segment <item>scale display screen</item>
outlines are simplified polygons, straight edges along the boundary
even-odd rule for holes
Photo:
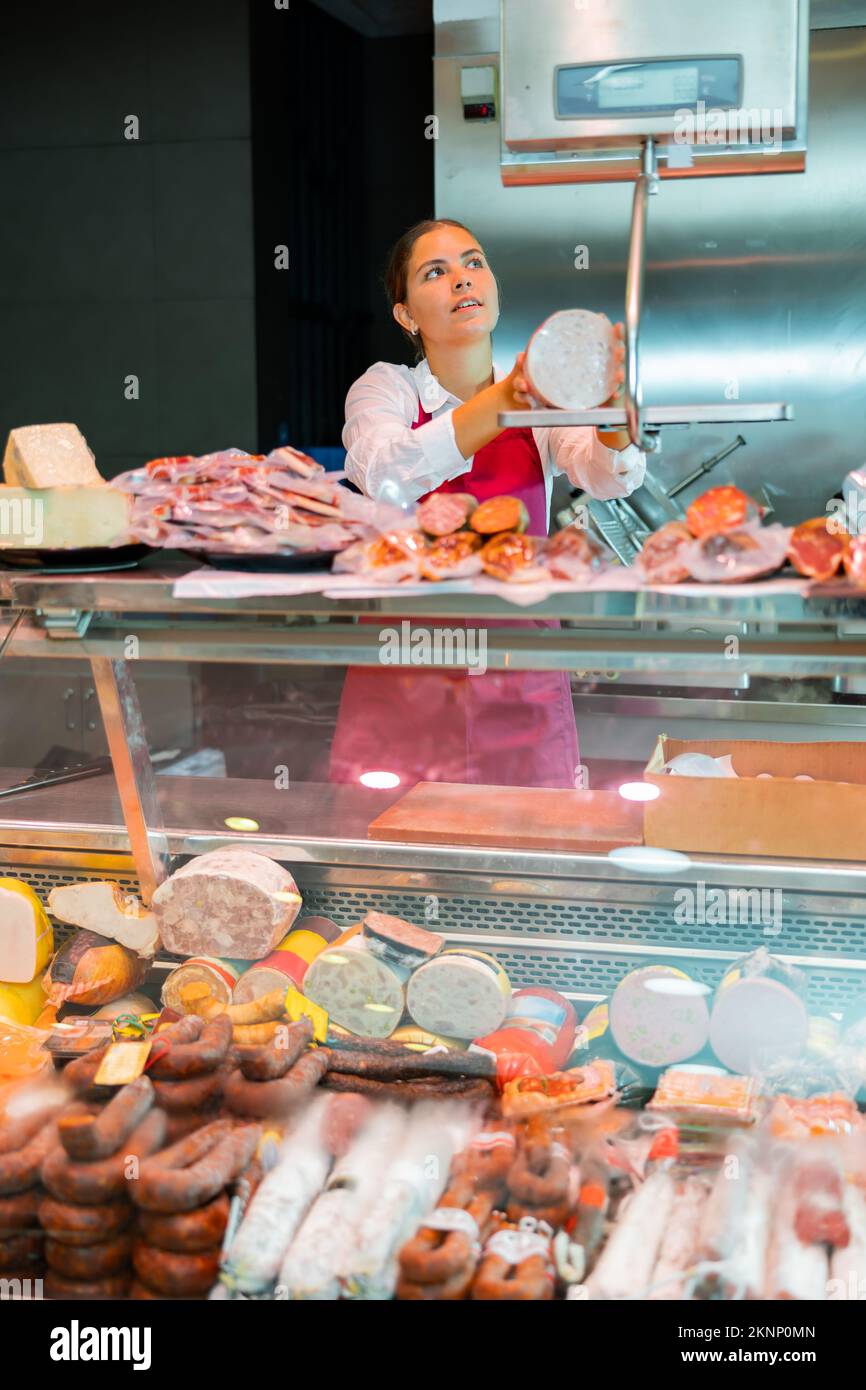
[[[561,65],[555,71],[555,101],[557,118],[567,119],[664,113],[696,109],[700,101],[715,109],[739,106],[741,90],[741,58],[734,56],[651,60],[609,64]]]

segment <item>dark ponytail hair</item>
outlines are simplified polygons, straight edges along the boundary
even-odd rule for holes
[[[446,218],[433,218],[419,221],[403,233],[390,252],[384,278],[385,289],[392,309],[398,303],[405,303],[407,291],[407,273],[414,245],[421,237],[441,226],[449,226],[459,228],[472,235],[469,229],[461,222]],[[417,362],[424,357],[424,349],[420,333],[413,335],[405,329],[401,330],[413,349]]]

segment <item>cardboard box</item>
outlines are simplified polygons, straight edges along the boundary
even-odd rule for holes
[[[686,741],[660,735],[644,774],[644,780],[658,787],[660,795],[644,805],[644,836],[646,845],[677,850],[735,855],[866,861],[866,742],[785,743],[770,741]],[[671,777],[660,769],[677,754],[691,751],[720,757],[730,753],[737,778]],[[815,781],[796,781],[797,774],[808,774]],[[758,778],[760,772],[772,773],[772,778]]]

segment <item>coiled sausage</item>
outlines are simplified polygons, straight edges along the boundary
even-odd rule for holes
[[[223,1192],[205,1205],[195,1210],[170,1214],[145,1211],[140,1214],[139,1229],[142,1237],[147,1244],[162,1250],[179,1253],[199,1253],[220,1245],[223,1239],[227,1225],[230,1207],[229,1197]]]
[[[41,1189],[34,1187],[17,1194],[0,1198],[0,1240],[12,1232],[31,1229],[38,1225],[38,1210],[42,1196]]]
[[[48,1238],[45,1243],[45,1258],[51,1269],[67,1278],[87,1281],[118,1273],[127,1266],[132,1248],[132,1235],[122,1234],[109,1240],[86,1246],[69,1245]]]
[[[58,1122],[58,1133],[62,1145],[71,1159],[87,1161],[103,1159],[112,1155],[122,1146],[154,1104],[154,1088],[148,1077],[143,1075],[119,1090],[97,1116],[82,1114],[68,1114],[61,1116]]]
[[[445,1230],[423,1225],[401,1250],[399,1259],[402,1276],[415,1284],[441,1284],[454,1279],[461,1274],[468,1274],[466,1284],[470,1282],[480,1256],[480,1242],[484,1237],[494,1209],[494,1195],[488,1192],[475,1194],[466,1202],[465,1192],[454,1189],[443,1196],[441,1208],[457,1208],[466,1214],[466,1229]]]
[[[0,1240],[0,1271],[6,1272],[23,1267],[42,1258],[44,1238],[41,1232],[37,1234],[20,1232]]]
[[[199,1109],[221,1096],[228,1070],[224,1063],[211,1072],[185,1080],[166,1080],[154,1079],[153,1084],[157,1103],[170,1114]]]
[[[174,1253],[152,1247],[139,1240],[133,1248],[133,1266],[139,1279],[156,1291],[168,1296],[193,1296],[207,1293],[216,1280],[219,1272],[219,1246],[202,1253]]]
[[[61,1300],[119,1300],[126,1298],[130,1280],[128,1274],[116,1274],[88,1281],[71,1280],[53,1270],[48,1270],[44,1278],[43,1288],[47,1298]]]
[[[88,1204],[101,1204],[124,1195],[129,1187],[138,1185],[130,1180],[136,1175],[127,1171],[130,1159],[143,1160],[160,1148],[165,1139],[166,1123],[164,1112],[152,1108],[119,1151],[107,1159],[85,1163],[72,1162],[60,1144],[55,1144],[42,1165],[42,1180],[51,1195],[61,1201]]]
[[[313,1039],[313,1024],[309,1018],[305,1017],[295,1023],[279,1025],[276,1036],[259,1048],[241,1049],[240,1068],[243,1075],[249,1081],[264,1081],[282,1078],[299,1059]]]
[[[57,1133],[56,1121],[50,1120],[19,1150],[0,1156],[0,1195],[7,1196],[22,1192],[38,1183],[42,1166],[46,1157],[56,1145]]]
[[[75,1203],[68,1203],[40,1194],[38,1213],[39,1221],[43,1229],[52,1240],[68,1245],[79,1246],[93,1245],[117,1235],[131,1223],[133,1210],[125,1200],[86,1206]]]
[[[320,1048],[301,1057],[283,1078],[267,1081],[248,1081],[239,1070],[234,1071],[226,1082],[224,1096],[227,1107],[238,1115],[266,1118],[284,1115],[306,1098],[323,1077],[328,1067],[328,1050]]]
[[[567,1198],[570,1178],[570,1154],[560,1143],[534,1139],[522,1144],[519,1148],[508,1174],[508,1186],[511,1197],[518,1203],[527,1203],[534,1206],[547,1206],[556,1205]]]
[[[214,1071],[224,1059],[232,1041],[232,1024],[227,1015],[221,1014],[205,1025],[198,1040],[187,1043],[172,1043],[165,1055],[158,1057],[149,1070],[158,1079],[186,1079]]]
[[[142,1165],[138,1182],[133,1185],[131,1196],[137,1205],[148,1211],[171,1212],[188,1211],[212,1199],[231,1181],[238,1177],[253,1157],[261,1135],[261,1127],[254,1125],[232,1128],[229,1121],[217,1121],[176,1144]]]

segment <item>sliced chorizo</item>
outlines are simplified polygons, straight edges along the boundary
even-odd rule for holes
[[[71,1245],[50,1239],[45,1241],[45,1259],[51,1269],[67,1278],[85,1280],[99,1279],[120,1272],[128,1265],[132,1247],[132,1235],[120,1234],[108,1240],[85,1246]]]
[[[231,1122],[217,1121],[176,1144],[142,1165],[138,1181],[134,1184],[131,1194],[136,1205],[148,1211],[169,1212],[188,1211],[212,1199],[230,1182],[239,1176],[253,1157],[261,1135],[261,1127],[254,1125],[231,1128]]]
[[[58,1133],[60,1141],[70,1158],[81,1161],[88,1161],[106,1158],[115,1153],[126,1141],[154,1104],[154,1089],[149,1077],[142,1075],[118,1091],[98,1115],[72,1114],[61,1116],[58,1122]]]
[[[84,1205],[59,1201],[54,1197],[40,1194],[38,1213],[39,1222],[46,1234],[54,1241],[68,1245],[83,1246],[92,1245],[118,1235],[132,1222],[133,1210],[125,1199],[96,1205]]]
[[[216,1281],[219,1272],[220,1254],[219,1246],[208,1251],[196,1253],[177,1253],[154,1248],[139,1240],[133,1248],[133,1266],[138,1279],[156,1291],[170,1297],[190,1297],[207,1293]]]
[[[143,1160],[160,1148],[165,1139],[166,1121],[164,1112],[152,1108],[119,1151],[107,1159],[85,1163],[73,1162],[59,1144],[55,1144],[42,1165],[42,1180],[49,1193],[60,1201],[86,1204],[100,1204],[123,1196],[133,1184],[128,1173],[128,1163],[131,1158]]]
[[[124,1272],[87,1281],[70,1279],[52,1270],[48,1270],[44,1277],[43,1288],[45,1295],[50,1299],[69,1301],[121,1300],[126,1298],[129,1287],[129,1275]]]
[[[146,1244],[166,1251],[180,1253],[198,1253],[221,1245],[228,1222],[230,1203],[227,1194],[222,1192],[210,1202],[195,1210],[168,1214],[146,1211],[139,1213],[139,1231]]]
[[[244,1076],[250,1081],[263,1081],[282,1078],[300,1058],[313,1039],[313,1024],[309,1018],[305,1017],[297,1022],[280,1025],[275,1036],[260,1047],[241,1049],[240,1068]]]
[[[232,1024],[228,1015],[222,1013],[206,1024],[197,1040],[189,1043],[171,1044],[168,1051],[154,1062],[149,1070],[155,1078],[166,1080],[183,1080],[214,1071],[224,1059],[232,1041]]]
[[[224,1096],[227,1107],[238,1115],[259,1118],[271,1118],[286,1114],[306,1098],[326,1073],[328,1066],[328,1056],[325,1049],[318,1049],[301,1057],[283,1078],[267,1081],[248,1081],[239,1070],[233,1072],[226,1082]]]

